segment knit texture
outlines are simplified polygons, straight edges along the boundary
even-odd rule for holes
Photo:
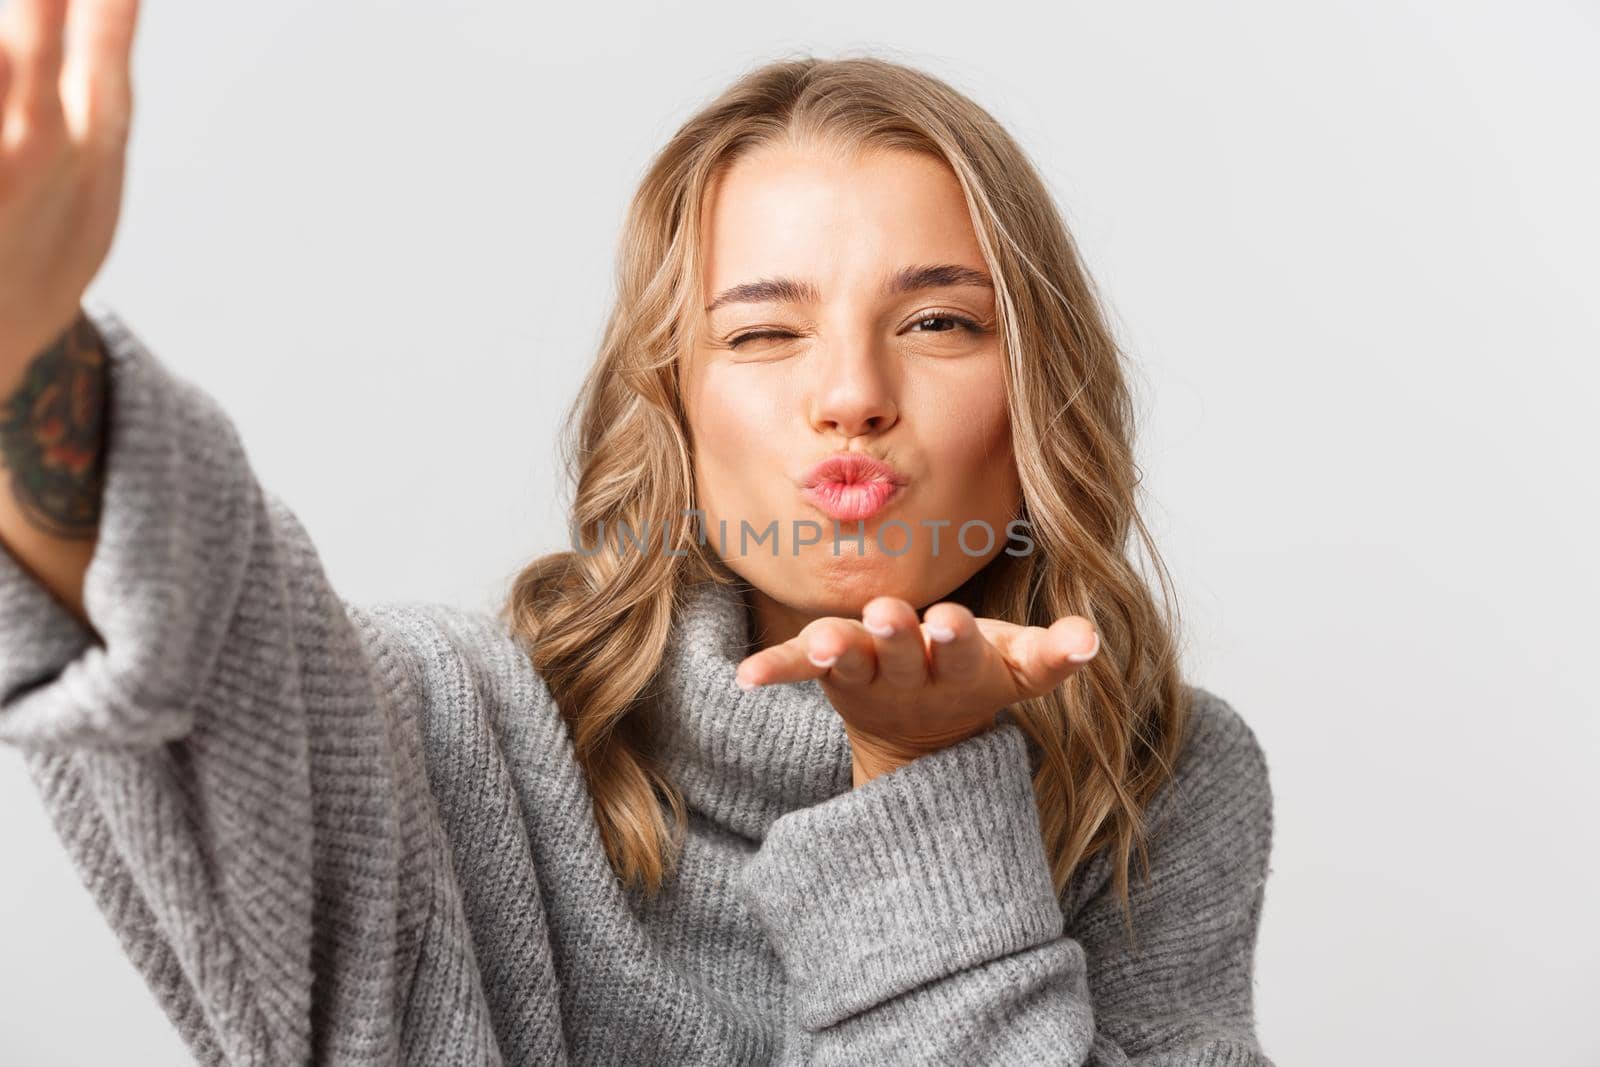
[[[1011,721],[852,789],[849,741],[817,681],[742,692],[732,680],[750,645],[750,611],[740,588],[707,584],[690,588],[663,664],[651,733],[691,812],[684,853],[657,897],[622,888],[609,866],[565,723],[518,643],[492,616],[434,603],[349,604],[335,592],[296,517],[256,480],[232,422],[207,393],[167,369],[105,304],[85,304],[111,350],[104,512],[84,598],[103,645],[6,551],[0,551],[0,739],[20,753],[69,856],[157,1000],[202,1064],[1057,1064],[1270,1065],[1255,1035],[1251,972],[1272,840],[1272,799],[1265,760],[1252,730],[1224,700],[1196,686],[1194,720],[1175,773],[1149,807],[1151,880],[1134,875],[1135,945],[1127,940],[1105,853],[1079,868],[1059,898],[1052,886],[1031,783],[1031,742]]]

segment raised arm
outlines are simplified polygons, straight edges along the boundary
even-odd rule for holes
[[[0,493],[0,544],[83,622],[82,585],[98,528],[106,388],[105,353],[91,321],[81,310],[82,296],[110,249],[120,209],[132,100],[130,62],[137,6],[133,0],[73,4],[74,55],[66,55],[67,0],[15,0],[0,9],[0,462],[7,486]]]
[[[312,543],[288,508],[258,483],[232,422],[209,395],[165,366],[108,306],[80,295],[108,240],[101,225],[116,172],[95,132],[63,122],[58,85],[64,2],[11,0],[0,37],[0,147],[0,394],[6,401],[0,538],[0,741],[19,752],[71,860],[157,999],[201,1063],[435,1062],[488,1029],[455,1017],[455,1032],[412,1022],[411,982],[473,974],[454,942],[427,939],[428,922],[459,921],[459,903],[421,752],[419,668],[390,611],[385,625],[335,595]],[[88,19],[75,37],[87,51],[72,98],[114,130],[133,3],[75,3]]]
[[[1255,1033],[1252,999],[1253,952],[1270,851],[1271,801],[1264,760],[1244,722],[1219,699],[1200,690],[1194,735],[1173,779],[1152,805],[1151,880],[1132,880],[1136,946],[1126,944],[1120,907],[1097,864],[1075,883],[1085,899],[1056,899],[1039,833],[1025,735],[1010,722],[923,757],[837,797],[778,819],[744,874],[742,889],[790,976],[796,1027],[785,1050],[785,1063],[1018,1063],[1104,1067],[1271,1067]]]
[[[80,313],[69,327],[29,362],[0,357],[0,468],[6,476],[6,491],[0,492],[0,543],[84,624],[91,627],[82,600],[83,578],[94,550],[100,518],[107,371],[103,341],[88,315]]]
[[[206,394],[171,374],[107,309],[91,311],[108,338],[111,396],[103,513],[83,592],[90,628],[8,554],[0,552],[0,741],[20,751],[52,823],[83,879],[158,1000],[202,1062],[305,1062],[337,1053],[340,1062],[393,1062],[404,1029],[403,1008],[433,896],[444,852],[431,811],[419,735],[420,697],[405,684],[407,648],[334,594],[308,537],[287,507],[258,485],[229,420]]]

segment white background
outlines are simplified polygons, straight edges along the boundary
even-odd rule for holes
[[[1191,678],[1229,699],[1262,739],[1276,796],[1276,842],[1257,959],[1257,1010],[1264,1049],[1281,1064],[1597,1064],[1599,724],[1595,698],[1597,284],[1596,134],[1600,18],[1593,3],[878,4],[648,6],[146,0],[135,56],[137,108],[123,225],[96,287],[161,359],[214,394],[237,421],[259,476],[299,513],[341,593],[354,600],[435,599],[491,610],[519,564],[566,542],[554,471],[556,427],[599,340],[619,219],[647,160],[681,121],[746,66],[781,55],[870,50],[944,75],[1010,125],[1049,179],[1137,367],[1150,517],[1182,592]],[[0,753],[0,1059],[9,1064],[177,1064],[187,1055],[54,840],[15,752]]]

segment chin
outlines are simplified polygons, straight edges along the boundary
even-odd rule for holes
[[[777,600],[809,614],[857,617],[868,601],[879,596],[895,596],[919,608],[943,587],[938,575],[932,573],[928,561],[909,555],[898,557],[871,552],[857,556],[853,546],[846,545],[840,555],[834,556],[830,545],[793,560],[764,560],[748,580]]]

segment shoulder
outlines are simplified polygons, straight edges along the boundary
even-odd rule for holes
[[[1254,728],[1231,703],[1206,688],[1191,684],[1189,713],[1172,777],[1151,801],[1147,820],[1153,838],[1168,835],[1182,836],[1185,848],[1209,852],[1264,869],[1270,850],[1273,832],[1273,793],[1266,752]]]
[[[348,612],[393,683],[406,687],[433,720],[441,713],[460,712],[463,707],[472,707],[493,722],[536,717],[541,712],[554,710],[553,699],[520,640],[496,617],[485,612],[437,602],[399,601],[362,605],[347,604]]]
[[[1214,785],[1227,784],[1242,792],[1271,794],[1266,752],[1255,729],[1229,701],[1201,686],[1189,685],[1190,711],[1176,768],[1177,779]]]
[[[1132,902],[1143,923],[1188,922],[1208,914],[1219,925],[1254,919],[1268,875],[1273,835],[1273,800],[1265,753],[1254,729],[1230,703],[1209,690],[1191,684],[1189,717],[1171,775],[1156,791],[1143,812],[1150,869],[1149,882],[1144,884],[1136,849],[1130,870]],[[1076,876],[1065,905],[1073,922],[1091,922],[1085,915],[1100,916],[1110,907],[1110,849],[1105,849]]]

